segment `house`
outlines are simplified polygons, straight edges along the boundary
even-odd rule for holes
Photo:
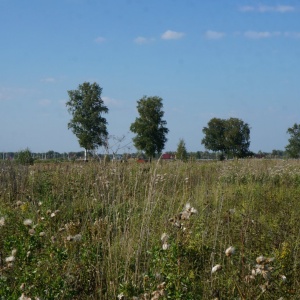
[[[162,153],[161,159],[167,160],[171,160],[175,159],[175,155],[173,154],[168,153],[164,153],[163,155]]]

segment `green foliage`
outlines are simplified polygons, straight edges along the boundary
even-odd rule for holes
[[[19,164],[26,165],[33,165],[34,161],[31,151],[27,148],[23,150],[20,150],[16,155],[15,159]]]
[[[299,158],[300,156],[300,124],[296,124],[296,123],[290,128],[288,128],[287,132],[290,136],[289,140],[289,144],[285,147],[287,155],[292,158]]]
[[[183,160],[181,161],[186,161],[188,157],[188,153],[187,152],[185,143],[183,139],[180,139],[180,140],[177,147],[176,154],[176,159]]]
[[[225,119],[213,118],[208,122],[208,126],[203,128],[203,132],[205,136],[202,140],[202,144],[204,144],[205,148],[214,151],[220,151],[221,153],[220,159],[222,159],[224,155],[236,157],[245,157],[249,155],[250,137],[250,129],[248,124],[239,119],[235,118]]]
[[[91,84],[85,81],[84,83],[79,85],[77,90],[68,90],[69,100],[66,104],[69,112],[72,116],[72,120],[68,123],[68,127],[75,134],[79,141],[80,146],[87,150],[93,150],[105,144],[108,134],[106,125],[107,125],[106,119],[101,115],[104,113],[108,113],[108,109],[101,98],[102,88],[96,83]]]
[[[158,97],[147,97],[145,96],[138,101],[137,109],[139,114],[139,118],[136,118],[135,122],[131,124],[130,129],[136,135],[133,140],[135,147],[139,150],[145,151],[146,155],[151,158],[157,154],[161,153],[164,148],[165,144],[167,140],[166,135],[169,131],[165,126],[167,124],[165,120],[162,119],[164,115],[162,100],[162,98]]]

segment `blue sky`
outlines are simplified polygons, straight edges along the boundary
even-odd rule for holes
[[[109,134],[118,137],[125,135],[124,145],[131,142],[130,125],[138,115],[136,109],[137,100],[145,96],[158,96],[163,98],[165,117],[169,131],[166,151],[176,150],[180,137],[185,140],[188,151],[205,150],[201,144],[202,130],[213,117],[224,118],[237,117],[251,126],[251,151],[284,149],[288,142],[287,128],[300,121],[300,1],[212,0],[5,0],[0,0],[0,151],[16,151],[28,147],[34,152],[53,151],[81,151],[75,135],[66,127],[70,117],[65,106],[68,96],[67,91],[77,88],[84,81],[97,82],[103,89],[103,99],[110,110],[107,116]],[[127,151],[136,151],[132,145]]]

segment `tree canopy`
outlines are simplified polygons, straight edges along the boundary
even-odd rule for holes
[[[163,109],[162,98],[156,96],[152,97],[145,96],[137,101],[137,109],[140,116],[130,125],[130,130],[137,135],[133,139],[134,144],[137,149],[145,152],[148,157],[152,158],[157,154],[161,153],[164,148],[165,144],[167,140],[166,136],[169,131],[166,126],[167,122],[163,119],[164,113]]]
[[[299,158],[300,156],[300,124],[296,124],[296,122],[293,126],[293,127],[288,128],[287,132],[290,136],[289,141],[288,139],[289,144],[285,147],[287,155],[292,158]]]
[[[221,159],[224,155],[228,156],[239,157],[244,157],[249,155],[250,137],[250,129],[248,124],[243,122],[241,119],[235,118],[226,119],[212,118],[208,123],[207,127],[203,127],[203,132],[205,136],[202,140],[202,144],[209,150],[221,152]]]
[[[69,100],[66,104],[69,112],[72,116],[72,118],[68,124],[68,128],[71,129],[78,139],[80,146],[86,150],[94,150],[105,144],[108,135],[107,128],[107,120],[101,114],[108,113],[108,109],[101,98],[102,88],[96,83],[83,82],[85,83],[79,85],[77,90],[68,90]]]

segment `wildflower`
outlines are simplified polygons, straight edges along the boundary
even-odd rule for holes
[[[15,256],[17,252],[16,248],[15,250],[14,248],[12,251],[12,256]]]
[[[45,236],[45,232],[40,232],[39,235],[41,237]]]
[[[6,218],[2,217],[0,219],[0,227],[5,225],[5,219]]]
[[[57,215],[53,212],[54,213],[51,213],[50,217],[52,218],[56,216]]]
[[[225,254],[228,258],[229,257],[235,253],[235,248],[232,246],[230,246],[230,247],[226,249]]]
[[[222,269],[222,266],[219,264],[216,265],[212,268],[211,273],[214,273]]]
[[[116,297],[120,300],[121,300],[125,298],[123,293],[121,293]]]
[[[25,219],[23,223],[25,226],[31,226],[33,223],[34,222],[30,219]]]
[[[40,200],[38,203],[38,206],[41,206],[42,204],[42,202]]]

